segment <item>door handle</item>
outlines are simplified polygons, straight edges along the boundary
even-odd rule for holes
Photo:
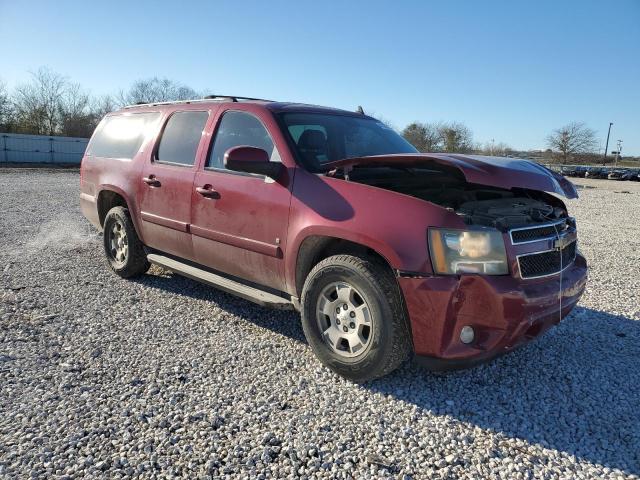
[[[197,187],[195,191],[206,198],[212,198],[216,199],[220,198],[220,194],[209,185],[205,185],[204,187]]]
[[[144,182],[150,186],[155,187],[160,187],[161,185],[160,181],[154,176],[156,175],[150,175],[147,177],[143,177],[142,180]]]

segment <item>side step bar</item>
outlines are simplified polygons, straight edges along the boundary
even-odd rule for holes
[[[291,300],[270,293],[241,283],[193,266],[189,265],[163,255],[151,253],[146,256],[150,263],[158,265],[188,278],[205,283],[216,288],[266,307],[281,309],[294,309],[294,305]]]

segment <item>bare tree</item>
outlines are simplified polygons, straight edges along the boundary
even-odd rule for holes
[[[115,99],[110,95],[104,95],[98,98],[94,98],[92,101],[91,110],[94,115],[98,121],[107,114],[114,111],[118,108]]]
[[[154,78],[139,80],[133,83],[130,88],[126,91],[121,90],[117,96],[117,103],[121,105],[127,105],[139,103],[150,103],[192,99],[201,96],[192,88],[164,78],[152,77]]]
[[[89,94],[82,90],[79,84],[68,84],[62,96],[60,97],[58,106],[60,118],[59,133],[66,136],[88,137],[92,134],[94,127],[94,116],[90,106],[90,98]]]
[[[126,91],[122,91],[115,97],[107,95],[99,98],[93,97],[78,84],[69,82],[68,78],[42,66],[37,72],[32,72],[30,81],[17,86],[10,96],[7,92],[4,83],[0,82],[0,126],[2,130],[44,135],[90,136],[101,118],[106,114],[125,104],[156,102],[193,99],[201,96],[192,88],[165,78],[156,77],[137,81]]]
[[[440,150],[441,144],[441,139],[438,128],[438,125],[418,122],[413,122],[406,127],[402,132],[403,137],[415,147],[419,152],[434,152]]]
[[[580,154],[592,152],[597,147],[596,132],[588,127],[582,122],[573,122],[569,124],[553,131],[547,138],[547,144],[551,149],[559,151],[563,160],[566,161],[570,156]]]
[[[13,112],[12,103],[8,93],[4,82],[0,79],[0,131],[9,131],[11,127]]]
[[[441,123],[438,128],[438,132],[442,143],[442,147],[445,152],[451,152],[464,153],[473,149],[473,138],[471,130],[463,124],[458,122]]]
[[[31,74],[31,81],[17,86],[10,97],[5,93],[4,84],[0,85],[0,126],[24,133],[47,135],[90,136],[100,119],[106,114],[125,104],[158,102],[196,98],[200,95],[192,88],[164,78],[152,78],[135,82],[126,92],[122,91],[115,99],[111,96],[93,98],[77,84],[69,82],[67,78],[44,67]],[[9,124],[8,115],[11,119],[11,126],[5,126]]]
[[[37,134],[54,135],[58,130],[60,123],[60,100],[67,88],[68,83],[65,77],[45,67],[41,67],[38,71],[32,73],[32,82],[17,86],[13,99],[18,129]]]
[[[514,151],[510,146],[505,143],[501,142],[496,143],[492,142],[487,142],[482,146],[478,149],[483,155],[498,156],[506,156],[510,154]]]
[[[12,96],[13,116],[12,129],[19,132],[34,134],[90,137],[98,122],[107,113],[116,109],[112,96],[106,96],[95,99],[78,84],[69,82],[67,78],[42,66],[38,71],[32,74],[32,80],[17,87]]]

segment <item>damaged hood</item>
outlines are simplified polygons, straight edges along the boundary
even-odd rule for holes
[[[467,182],[477,184],[507,189],[520,188],[543,191],[560,195],[570,199],[578,198],[578,194],[574,185],[563,176],[543,166],[532,161],[520,159],[474,155],[450,154],[398,154],[371,156],[345,159],[322,164],[329,169],[346,168],[361,165],[396,166],[417,167],[437,164],[456,168],[461,172]]]

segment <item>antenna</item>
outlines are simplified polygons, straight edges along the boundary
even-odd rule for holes
[[[357,113],[364,115],[365,113],[362,106],[359,105],[356,110]]]

